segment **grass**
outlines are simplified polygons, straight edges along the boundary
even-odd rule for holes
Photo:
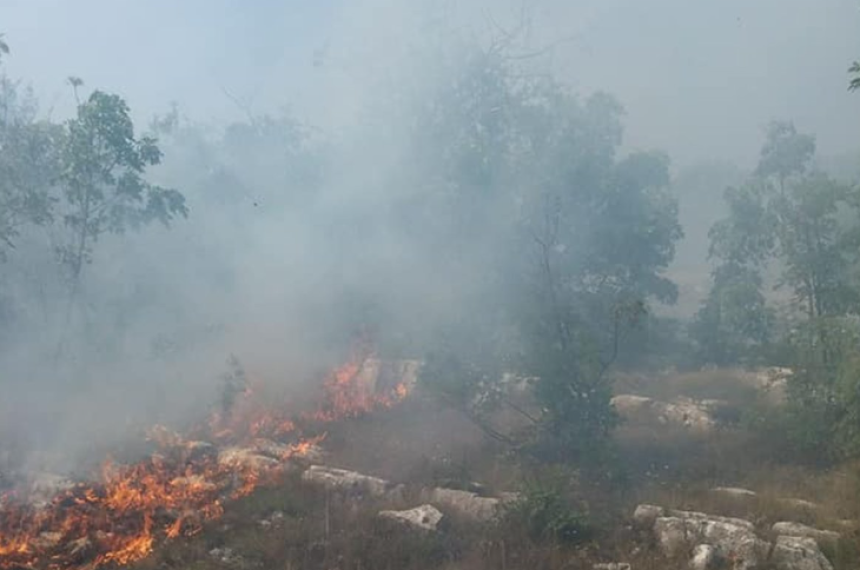
[[[843,539],[825,550],[837,570],[853,568],[860,551],[857,524],[843,521],[860,519],[860,463],[824,469],[787,463],[773,449],[772,434],[755,433],[741,425],[700,435],[667,426],[624,424],[616,431],[616,471],[622,476],[599,481],[582,481],[567,487],[572,497],[588,511],[595,532],[588,541],[571,544],[529,537],[522,523],[510,518],[500,525],[478,525],[447,515],[444,531],[430,535],[406,530],[376,517],[380,509],[415,507],[418,489],[429,484],[467,487],[475,480],[485,485],[487,494],[520,489],[524,481],[540,479],[542,467],[523,467],[486,442],[476,428],[455,413],[418,398],[393,409],[333,426],[324,445],[331,455],[327,463],[407,484],[402,502],[364,500],[360,503],[337,499],[292,477],[275,489],[263,489],[228,507],[225,516],[196,537],[172,541],[135,567],[141,570],[303,569],[336,570],[392,569],[439,570],[527,569],[564,570],[589,567],[596,562],[629,562],[638,570],[686,568],[687,560],[664,560],[649,537],[630,527],[629,517],[638,502],[745,518],[756,524],[762,536],[769,536],[773,522],[789,520],[842,533]],[[622,378],[617,390],[668,400],[679,394],[696,399],[720,399],[752,414],[761,403],[738,371],[711,371],[654,378]],[[711,491],[716,486],[745,487],[758,493],[754,498],[734,497]],[[814,507],[793,505],[785,499],[802,499],[814,502]],[[215,549],[233,554],[224,560],[209,554]]]

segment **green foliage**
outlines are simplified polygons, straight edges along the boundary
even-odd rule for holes
[[[506,508],[503,524],[521,532],[533,541],[569,544],[580,544],[593,538],[594,531],[584,506],[573,501],[567,496],[567,489],[557,483],[541,483],[527,485],[521,496]]]
[[[4,77],[0,77],[0,166],[0,261],[12,250],[23,228],[30,225],[42,226],[53,221],[53,210],[56,200],[53,195],[54,183],[60,172],[58,148],[62,140],[62,129],[56,125],[36,120],[36,102],[29,90],[22,93],[17,84]]]
[[[672,302],[677,296],[676,286],[661,274],[674,256],[674,243],[683,235],[677,220],[677,203],[669,191],[669,160],[664,154],[639,152],[620,159],[616,156],[621,140],[621,106],[610,96],[598,93],[582,101],[550,78],[520,75],[501,52],[474,49],[424,113],[420,114],[410,138],[416,141],[423,187],[431,184],[410,224],[427,234],[430,258],[453,247],[452,256],[488,255],[491,271],[481,276],[470,334],[455,347],[442,347],[429,357],[421,377],[486,427],[475,405],[498,402],[498,385],[504,371],[535,379],[533,394],[540,413],[531,417],[531,429],[517,442],[546,459],[587,461],[601,455],[616,419],[610,404],[611,378],[607,372],[618,356],[621,334],[646,313],[649,300]],[[511,332],[503,340],[497,339],[499,330]]]
[[[770,124],[767,129],[765,143],[762,147],[759,162],[755,174],[762,178],[774,177],[778,182],[781,191],[786,180],[793,176],[800,176],[808,170],[816,149],[815,139],[812,135],[798,133],[793,123],[776,121]]]
[[[742,187],[726,189],[725,196],[729,211],[727,217],[712,226],[710,256],[719,262],[713,273],[713,284],[709,295],[699,312],[691,330],[700,348],[700,356],[704,361],[722,364],[751,361],[751,356],[764,353],[773,340],[775,323],[774,310],[766,305],[763,274],[771,266],[780,269],[776,288],[788,288],[793,294],[793,310],[806,315],[808,321],[855,312],[860,298],[851,274],[858,262],[857,237],[860,230],[857,191],[838,183],[824,174],[810,169],[815,150],[815,138],[797,132],[792,123],[776,122],[769,127],[755,177]]]
[[[786,339],[793,353],[794,374],[788,380],[788,405],[783,422],[786,438],[800,456],[816,460],[833,460],[860,456],[860,326],[855,318],[835,317],[822,317],[802,324]]]
[[[121,233],[156,220],[168,225],[175,216],[188,216],[184,196],[177,191],[150,184],[142,178],[146,168],[159,163],[162,155],[155,140],[149,137],[135,138],[133,125],[126,102],[116,95],[95,91],[78,108],[76,117],[67,123],[65,140],[61,152],[62,173],[60,179],[64,197],[64,221],[72,233],[72,239],[58,248],[62,261],[68,264],[73,281],[78,279],[84,264],[91,261],[93,247],[103,233]]]
[[[853,62],[848,71],[849,73],[854,75],[849,84],[849,90],[853,91],[856,90],[860,90],[860,61]]]

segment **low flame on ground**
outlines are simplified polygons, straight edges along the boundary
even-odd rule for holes
[[[220,517],[224,511],[224,503],[249,494],[260,485],[276,483],[290,459],[307,455],[326,435],[303,436],[296,423],[285,411],[255,408],[227,417],[216,413],[203,429],[191,432],[205,434],[207,439],[218,444],[267,446],[267,462],[255,463],[220,457],[216,448],[157,426],[148,434],[160,451],[129,467],[105,461],[100,482],[78,484],[57,494],[47,505],[39,506],[12,493],[0,496],[0,568],[94,568],[105,564],[124,565],[147,557],[158,541],[198,534],[206,522]],[[348,363],[332,372],[324,384],[325,402],[316,412],[301,416],[300,421],[331,422],[392,406],[407,396],[408,386],[401,382],[387,394],[377,394],[368,382],[367,368],[373,360],[371,351],[358,350]],[[289,436],[294,441],[290,444],[280,444],[275,441]]]

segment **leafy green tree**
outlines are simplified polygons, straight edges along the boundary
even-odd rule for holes
[[[167,225],[177,216],[187,217],[186,201],[180,192],[148,183],[143,177],[147,168],[160,162],[162,155],[155,139],[148,137],[136,138],[128,107],[121,97],[95,90],[77,109],[77,116],[67,123],[65,140],[60,155],[62,170],[59,180],[63,193],[62,209],[64,222],[71,232],[71,239],[59,247],[60,258],[69,270],[74,295],[79,283],[83,267],[92,260],[93,249],[101,236],[107,233],[119,234],[157,220]]]
[[[793,123],[782,121],[776,121],[767,126],[766,140],[762,148],[758,165],[755,172],[757,176],[767,179],[772,178],[776,180],[780,192],[784,193],[786,181],[793,177],[798,177],[807,173],[815,153],[816,146],[814,137],[807,134],[798,133]]]
[[[849,86],[849,90],[853,91],[860,89],[860,61],[856,61],[852,63],[849,69],[849,73],[854,75],[850,81]]]
[[[856,244],[838,217],[841,211],[852,209],[851,189],[820,173],[815,173],[799,181],[784,194],[773,198],[771,205],[777,220],[776,231],[779,247],[778,255],[784,267],[780,284],[791,288],[796,301],[811,321],[819,317],[840,315],[857,309],[857,290],[849,270],[857,261]]]
[[[482,363],[468,356],[476,344],[468,338],[455,349],[455,359],[437,353],[422,375],[423,380],[437,383],[463,402],[485,401],[473,393],[492,394],[502,368],[533,379],[533,394],[538,412],[525,414],[531,426],[521,435],[528,450],[552,461],[599,456],[617,419],[610,405],[611,377],[607,372],[618,356],[620,334],[646,312],[650,301],[672,302],[678,294],[674,285],[661,274],[673,257],[675,241],[681,236],[676,202],[669,192],[668,158],[658,153],[636,153],[619,159],[622,108],[611,96],[600,94],[581,100],[551,78],[521,75],[502,52],[476,50],[468,58],[418,122],[419,154],[434,185],[427,195],[426,228],[459,254],[470,259],[490,259],[473,313],[480,323],[471,338],[495,339],[497,330],[510,330],[511,334],[480,350]],[[446,226],[432,225],[436,219],[446,220]]]
[[[56,125],[36,120],[37,106],[32,94],[26,91],[22,93],[17,85],[4,76],[0,78],[0,151],[0,259],[4,259],[15,246],[16,239],[27,225],[44,225],[52,221],[52,210],[55,200],[53,194],[56,179],[59,174],[59,158],[58,149],[62,140],[62,129]]]
[[[691,332],[698,346],[699,358],[705,362],[722,365],[749,359],[760,353],[769,340],[773,314],[766,305],[762,274],[775,246],[774,218],[768,207],[769,187],[760,181],[752,181],[742,186],[725,190],[724,197],[729,210],[726,218],[715,223],[709,233],[710,242],[709,258],[718,262],[712,273],[712,286],[710,292],[691,325]]]

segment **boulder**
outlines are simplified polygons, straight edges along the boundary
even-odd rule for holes
[[[811,501],[797,498],[781,498],[777,501],[785,506],[799,510],[814,511],[818,509],[819,505]]]
[[[653,528],[654,534],[659,544],[662,551],[666,556],[675,557],[683,553],[688,546],[686,530],[686,526],[683,519],[676,517],[665,517],[661,516],[656,519]]]
[[[719,565],[719,558],[717,550],[714,546],[706,544],[698,544],[693,550],[689,565],[691,570],[711,570]]]
[[[598,563],[593,565],[592,568],[594,570],[631,570],[631,565],[628,563],[613,562],[609,563]]]
[[[665,509],[659,506],[647,504],[641,504],[636,507],[633,516],[634,527],[635,526],[640,529],[653,529],[656,519],[665,515]]]
[[[834,531],[822,530],[798,523],[784,521],[773,524],[772,531],[779,536],[802,537],[810,538],[816,541],[817,544],[835,543],[842,537],[839,533]]]
[[[627,394],[621,394],[613,397],[611,403],[619,414],[629,421],[654,422],[666,425],[676,425],[692,431],[703,432],[710,431],[718,424],[710,412],[714,402],[697,402],[688,398],[679,398],[672,402],[665,402],[642,396]]]
[[[809,537],[785,536],[778,536],[771,558],[772,566],[778,570],[833,570],[832,565],[820,550],[815,540]]]
[[[713,546],[717,557],[733,561],[733,568],[744,570],[756,567],[766,560],[770,544],[756,536],[753,523],[745,520],[726,517],[718,517],[690,511],[669,511],[669,517],[660,517],[655,521],[654,532],[663,552],[668,556],[677,556],[683,553],[693,544],[701,544]]]
[[[473,492],[441,488],[429,488],[421,491],[421,500],[430,503],[441,506],[465,518],[480,522],[490,521],[498,515],[501,502],[499,498],[482,497]]]
[[[429,504],[425,504],[412,509],[401,511],[387,510],[377,513],[382,518],[392,520],[418,530],[427,531],[437,531],[439,523],[442,521],[444,515],[436,508]]]
[[[352,471],[319,465],[311,465],[302,475],[302,479],[309,483],[318,485],[330,490],[345,492],[351,494],[369,495],[375,497],[382,497],[397,488],[386,480]]]
[[[735,499],[752,499],[757,497],[757,493],[747,489],[736,487],[717,487],[710,490],[714,493]]]
[[[668,516],[671,516],[686,519],[703,520],[719,522],[747,529],[751,532],[754,532],[755,528],[753,523],[744,519],[707,514],[702,512],[671,509],[667,510]]]
[[[278,460],[268,456],[262,455],[253,448],[229,447],[222,450],[218,455],[218,463],[222,466],[233,468],[238,468],[249,469],[255,471],[261,471],[278,467],[282,463]]]

